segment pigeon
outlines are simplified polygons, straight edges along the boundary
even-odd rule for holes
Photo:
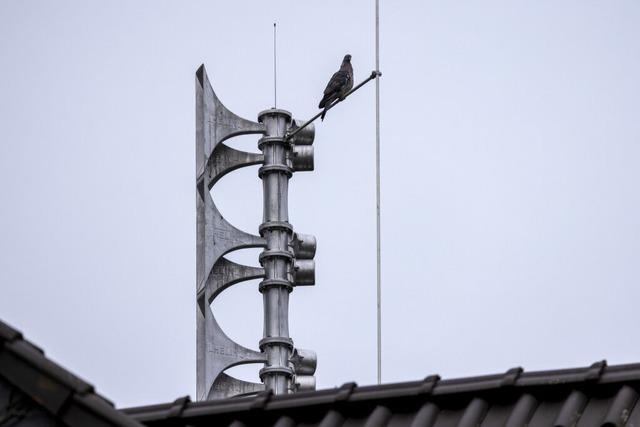
[[[321,116],[321,120],[324,120],[328,107],[332,105],[337,100],[342,101],[344,97],[353,87],[353,69],[350,62],[351,58],[351,54],[346,54],[343,60],[339,70],[335,73],[333,75],[324,91],[324,95],[317,108],[325,108]]]

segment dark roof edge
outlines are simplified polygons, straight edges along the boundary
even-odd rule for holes
[[[22,334],[0,320],[0,376],[34,401],[58,420],[62,420],[66,425],[75,426],[86,425],[87,420],[93,419],[103,425],[134,427],[143,427],[140,423],[115,408],[112,403],[95,392],[92,386],[54,362],[46,358],[42,350],[23,338]]]
[[[272,396],[268,399],[264,399],[264,393],[251,397],[235,398],[189,403],[184,403],[184,397],[175,402],[123,409],[122,411],[142,422],[165,419],[171,411],[171,417],[197,417],[206,415],[235,413],[256,409],[256,402],[262,401],[261,408],[265,410],[278,410],[332,404],[339,401],[362,402],[399,398],[426,396],[441,397],[461,395],[470,393],[495,392],[510,390],[521,392],[534,388],[547,387],[575,387],[612,384],[624,382],[640,382],[640,364],[631,364],[607,366],[604,360],[595,363],[588,367],[558,370],[525,372],[520,368],[513,368],[502,374],[442,380],[436,375],[430,376],[421,381],[395,383],[357,387],[352,382],[337,388],[278,396]],[[180,402],[179,414],[176,414],[176,402]]]

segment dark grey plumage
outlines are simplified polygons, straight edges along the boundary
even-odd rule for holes
[[[324,91],[324,95],[319,104],[319,108],[324,108],[321,118],[322,121],[327,113],[327,108],[337,100],[342,100],[347,93],[353,88],[353,69],[350,61],[352,55],[346,54],[343,60],[339,70],[335,73],[333,75]]]

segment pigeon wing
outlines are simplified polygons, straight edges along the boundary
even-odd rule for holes
[[[323,93],[324,95],[319,105],[319,108],[324,108],[325,104],[329,101],[335,99],[337,96],[348,82],[348,74],[343,71],[339,71],[334,73]]]
[[[324,91],[324,95],[336,93],[340,91],[348,81],[348,76],[346,72],[342,71],[337,71],[332,77]]]

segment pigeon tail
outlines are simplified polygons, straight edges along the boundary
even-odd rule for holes
[[[321,121],[323,121],[327,112],[327,109],[325,108],[322,113],[321,116]]]
[[[328,105],[331,104],[333,94],[328,94],[323,97],[318,106],[318,108],[324,108]]]

